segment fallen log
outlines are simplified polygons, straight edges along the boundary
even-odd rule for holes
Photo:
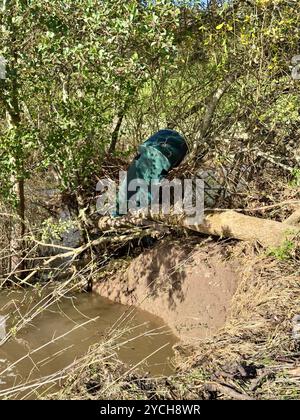
[[[265,247],[278,247],[284,244],[285,241],[294,239],[300,232],[299,227],[271,220],[249,216],[230,210],[216,212],[206,213],[203,222],[198,224],[190,224],[187,218],[173,215],[155,214],[147,213],[117,218],[108,218],[100,219],[98,225],[101,231],[114,228],[126,227],[137,225],[145,225],[150,221],[170,225],[174,227],[181,227],[204,234],[216,236],[222,238],[233,238],[245,241],[254,241],[258,242]]]
[[[283,223],[288,225],[295,226],[300,225],[300,208],[299,208],[288,217]]]
[[[300,232],[299,228],[275,221],[246,215],[232,211],[223,211],[225,212],[211,213],[205,216],[203,223],[196,225],[190,225],[186,223],[186,219],[183,220],[183,226],[187,228],[198,232],[221,237],[232,238],[247,241],[256,241],[265,247],[280,247],[285,241],[290,240],[297,236]]]

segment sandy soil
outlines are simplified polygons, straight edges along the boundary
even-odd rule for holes
[[[232,297],[237,287],[238,277],[233,267],[222,258],[222,246],[217,244],[208,244],[191,248],[183,242],[166,240],[160,243],[155,247],[145,252],[132,261],[126,271],[94,284],[94,290],[101,295],[117,302],[128,305],[133,305],[162,318],[179,338],[185,342],[193,343],[198,340],[212,336],[226,322]]]

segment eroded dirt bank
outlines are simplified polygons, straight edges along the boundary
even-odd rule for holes
[[[106,280],[101,286],[95,285],[98,291],[116,300],[135,303],[164,318],[180,336],[191,341],[200,336],[205,337],[195,346],[179,344],[175,348],[174,365],[178,374],[171,377],[154,380],[131,371],[117,360],[110,341],[101,343],[90,352],[90,363],[84,362],[84,369],[81,364],[72,369],[69,375],[70,379],[59,393],[53,394],[52,399],[177,399],[233,399],[237,400],[256,399],[299,399],[299,350],[298,325],[294,326],[294,320],[299,318],[299,260],[296,256],[284,261],[260,251],[256,245],[230,242],[203,242],[198,249],[191,244],[192,238],[185,242],[165,242],[144,253],[121,269],[123,265],[118,258],[102,275]],[[198,319],[204,313],[208,321],[206,330],[202,324],[190,324],[190,330],[186,331],[183,319],[194,317],[189,302],[198,312]],[[226,319],[226,323],[222,329],[209,337]],[[234,264],[239,275],[228,264]],[[142,302],[148,291],[150,296]],[[224,273],[230,273],[229,279]],[[208,300],[208,290],[211,294]]]
[[[130,262],[126,269],[95,283],[94,290],[102,296],[123,304],[135,306],[162,318],[179,338],[185,342],[193,343],[199,339],[208,338],[224,325],[229,312],[230,304],[238,282],[238,276],[233,267],[222,258],[222,247],[216,243],[201,244],[192,247],[185,244],[181,241],[167,240],[146,251]]]

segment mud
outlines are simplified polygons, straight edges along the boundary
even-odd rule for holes
[[[172,241],[166,240],[155,247],[145,252],[133,260],[124,272],[109,277],[94,284],[94,290],[99,294],[112,300],[123,304],[135,306],[161,318],[182,341],[192,343],[210,337],[224,325],[230,310],[230,305],[239,280],[233,266],[223,260],[221,245],[216,244],[194,247],[190,247],[180,241]]]

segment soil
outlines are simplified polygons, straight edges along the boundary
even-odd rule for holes
[[[178,241],[170,240],[163,241],[151,249],[144,252],[132,261],[124,272],[120,272],[94,284],[94,290],[101,295],[114,301],[140,308],[162,318],[164,321],[183,342],[192,343],[211,337],[224,325],[229,314],[231,301],[237,287],[239,278],[233,267],[222,257],[224,248],[221,244],[211,243],[204,243],[192,248],[184,243],[184,238]]]

